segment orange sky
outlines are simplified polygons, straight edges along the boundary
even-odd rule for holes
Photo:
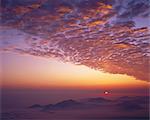
[[[2,78],[2,86],[5,88],[36,88],[40,89],[59,88],[86,88],[90,89],[107,88],[111,89],[120,88],[137,88],[144,87],[148,86],[148,82],[137,80],[134,78],[130,76],[117,74],[113,74],[105,73],[101,71],[97,71],[81,65],[76,65],[69,63],[64,63],[54,59],[50,59],[38,57],[27,55],[22,55],[14,53],[4,53],[6,54],[2,54],[2,62],[0,63],[3,63],[2,68],[1,74]]]

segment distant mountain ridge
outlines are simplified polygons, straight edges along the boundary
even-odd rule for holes
[[[90,98],[89,97],[88,102],[101,103],[111,102],[112,100],[107,99],[100,97],[96,97],[98,98]]]
[[[70,99],[59,102],[55,104],[49,104],[45,105],[35,104],[31,106],[29,106],[29,108],[34,109],[38,109],[42,111],[57,110],[62,110],[66,109],[64,110],[73,109],[83,109],[96,108],[100,108],[102,106],[114,106],[119,109],[124,110],[128,110],[126,111],[131,110],[131,111],[133,110],[144,109],[145,106],[143,105],[149,104],[149,97],[143,96],[145,97],[141,96],[137,96],[133,97],[124,96],[119,98],[118,98],[114,100],[110,100],[105,98],[100,97],[94,98],[89,98],[82,100],[78,101]]]

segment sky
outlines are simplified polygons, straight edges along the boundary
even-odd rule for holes
[[[3,68],[2,75],[4,80],[2,83],[4,87],[13,88],[17,88],[15,87],[22,88],[22,87],[29,88],[47,88],[64,87],[75,88],[73,87],[86,88],[93,88],[97,89],[103,87],[111,87],[113,88],[117,86],[118,87],[126,87],[126,86],[130,87],[133,85],[140,86],[145,85],[146,87],[147,82],[143,81],[137,80],[133,77],[127,76],[128,75],[114,74],[106,73],[103,71],[94,70],[82,65],[76,65],[69,63],[64,63],[60,61],[53,59],[48,59],[39,57],[24,55],[25,56],[21,56],[18,54],[11,53],[7,53],[3,55],[2,56]]]
[[[150,36],[149,31],[149,4],[148,0],[124,0],[120,1],[116,0],[39,0],[22,0],[21,2],[18,0],[2,0],[1,13],[2,11],[2,19],[0,25],[0,38],[1,64],[2,68],[0,72],[1,76],[1,88],[4,90],[12,89],[14,90],[18,89],[29,90],[42,90],[61,89],[65,91],[66,89],[73,90],[98,90],[103,91],[111,91],[117,94],[124,95],[136,94],[137,95],[143,95],[148,94],[147,90],[149,87],[149,40]]]

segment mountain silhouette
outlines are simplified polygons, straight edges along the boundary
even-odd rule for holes
[[[80,107],[84,104],[83,103],[70,99],[69,100],[65,100],[57,103],[56,104],[52,104],[44,105],[43,106],[38,104],[35,104],[29,107],[29,108],[38,109],[36,108],[41,108],[43,112],[44,111],[49,110],[53,110],[68,109],[79,108]]]
[[[81,103],[71,99],[70,100],[66,100],[58,103],[56,104],[55,105],[56,109],[58,107],[59,108],[63,108],[76,106],[81,105]]]
[[[44,107],[38,104],[35,104],[29,107],[30,108],[41,108]]]
[[[112,101],[107,99],[100,97],[96,98],[90,98],[86,101],[93,103],[105,103],[110,102]]]
[[[116,110],[117,109],[124,111],[134,111],[138,110],[145,109],[146,105],[150,104],[149,103],[149,97],[142,97],[138,96],[132,97],[125,96],[118,98],[114,100],[110,100],[105,98],[100,97],[94,98],[85,98],[87,99],[77,101],[75,100],[70,99],[59,102],[55,104],[51,104],[43,105],[35,104],[29,107],[29,108],[34,109],[40,109],[41,111],[56,110],[60,110],[77,109],[98,109],[102,107],[104,108],[106,106],[108,108],[113,106]]]

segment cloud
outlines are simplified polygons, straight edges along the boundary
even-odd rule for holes
[[[53,57],[58,58],[65,62],[70,62],[81,65],[85,65],[94,69],[103,70],[110,73],[117,74],[126,74],[134,77],[138,79],[148,81],[149,79],[149,70],[148,66],[149,54],[149,41],[150,36],[148,27],[137,28],[133,19],[128,20],[123,18],[125,20],[119,20],[118,17],[119,17],[115,7],[117,3],[113,4],[111,2],[101,1],[95,0],[91,2],[90,0],[78,0],[75,2],[70,2],[65,0],[59,1],[48,0],[48,1],[34,5],[16,6],[11,12],[7,7],[2,8],[3,13],[2,21],[1,25],[6,26],[10,26],[14,28],[30,34],[30,36],[25,40],[27,48],[18,47],[12,50],[22,53],[45,57]],[[33,35],[38,37],[41,39],[34,39]],[[122,13],[128,13],[128,9]],[[142,12],[143,7],[139,8]],[[18,9],[21,10],[18,14]]]
[[[150,5],[148,0],[140,0],[136,1],[132,0],[131,1],[127,1],[126,5],[125,3],[123,4],[118,4],[116,8],[118,8],[119,14],[118,18],[119,17],[124,18],[131,18],[144,15],[145,14],[149,14],[150,12],[149,13],[150,7]]]

